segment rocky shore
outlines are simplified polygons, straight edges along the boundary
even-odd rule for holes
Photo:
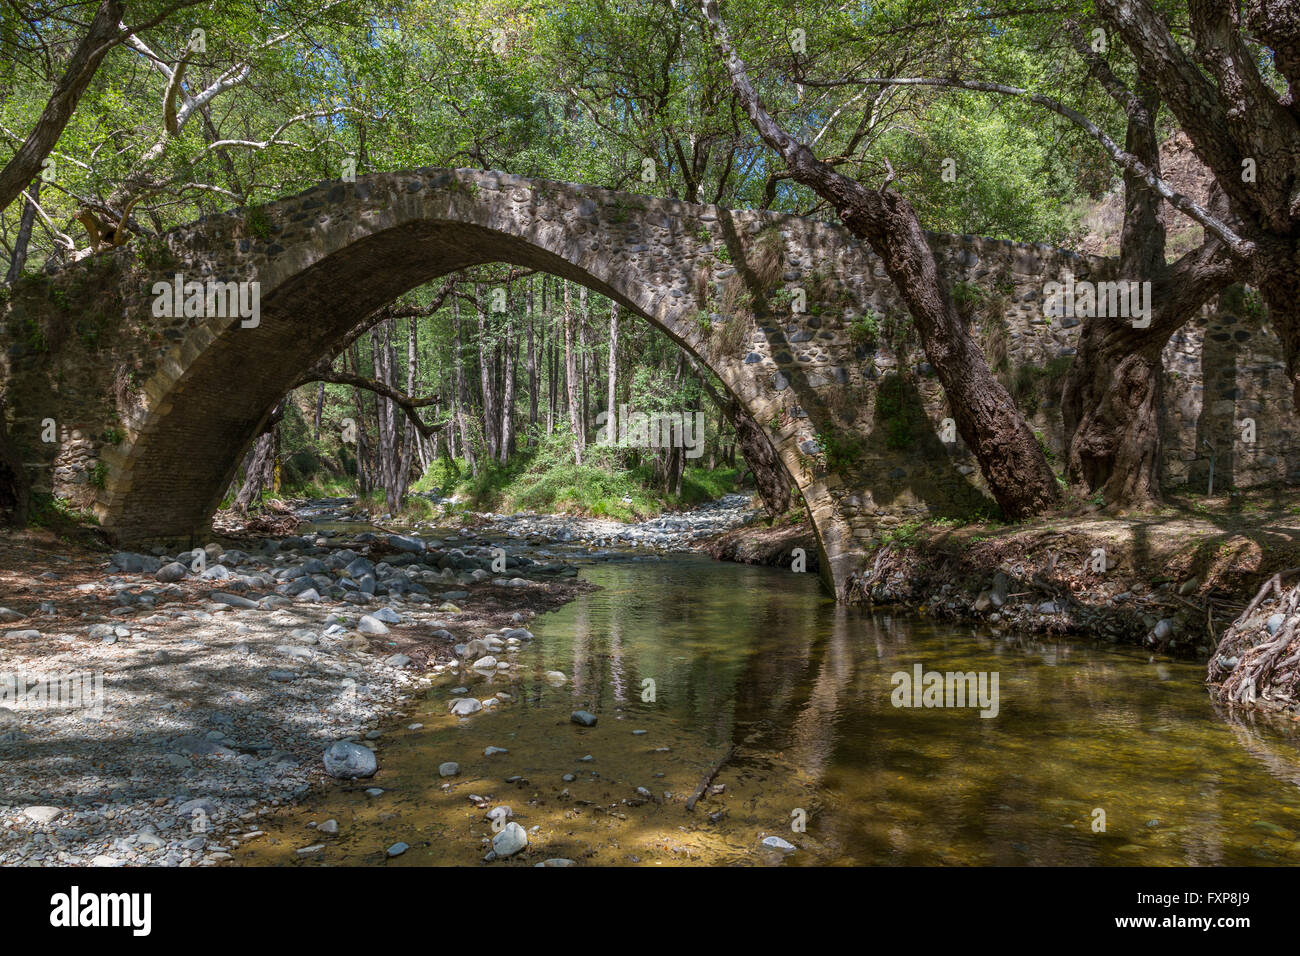
[[[1300,566],[1299,521],[1293,516],[1224,528],[1223,522],[1186,516],[1123,519],[1087,515],[998,529],[991,535],[976,527],[954,530],[935,528],[881,546],[870,566],[852,580],[850,597],[858,603],[904,607],[934,618],[984,623],[994,628],[1046,635],[1069,635],[1143,647],[1157,652],[1206,661],[1212,683],[1227,680],[1242,655],[1220,648],[1221,639],[1248,608],[1261,583],[1288,568]],[[1279,672],[1290,689],[1238,694],[1235,704],[1260,710],[1300,714],[1294,683],[1296,659],[1287,659]],[[1267,606],[1256,625],[1265,640],[1277,632],[1285,615]],[[1286,658],[1280,637],[1276,651]]]
[[[521,625],[586,588],[571,564],[509,553],[502,573],[492,571],[503,555],[469,539],[363,534],[344,539],[294,536],[237,545],[213,542],[193,552],[101,555],[9,547],[0,583],[0,821],[0,865],[214,865],[230,858],[230,849],[259,837],[258,816],[303,794],[324,773],[350,777],[359,764],[327,760],[326,753],[382,750],[379,726],[444,671],[466,666],[466,646],[500,645],[493,667],[504,671],[530,634]]]
[[[731,495],[690,512],[631,525],[570,515],[469,515],[466,528],[446,529],[423,523],[400,535],[362,524],[370,517],[349,499],[312,500],[295,509],[308,533],[271,537],[228,535],[194,550],[111,553],[0,544],[0,818],[0,865],[209,866],[231,860],[231,851],[260,837],[258,818],[297,799],[328,775],[363,786],[383,753],[381,725],[407,710],[412,699],[445,673],[508,671],[531,639],[526,623],[587,589],[573,560],[653,559],[655,553],[698,549],[700,541],[753,520],[757,512],[744,495]],[[469,714],[497,703],[465,696],[452,701],[453,713]]]

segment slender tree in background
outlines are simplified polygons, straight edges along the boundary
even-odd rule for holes
[[[607,392],[606,411],[610,417],[616,416],[617,406],[617,363],[618,341],[619,306],[617,302],[611,301],[610,310],[607,373]]]
[[[573,311],[571,295],[571,284],[564,280],[563,307],[564,371],[569,420],[573,435],[575,458],[578,464],[582,465],[585,440],[582,418],[578,378],[578,368],[574,337],[575,317]]]

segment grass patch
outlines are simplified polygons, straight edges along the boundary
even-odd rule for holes
[[[739,470],[731,468],[708,469],[689,467],[684,471],[680,495],[670,495],[655,487],[653,468],[647,464],[629,468],[622,462],[627,451],[590,445],[583,453],[586,459],[581,466],[574,461],[568,437],[560,435],[545,442],[541,447],[505,466],[491,463],[481,468],[478,475],[470,475],[466,462],[441,460],[433,464],[415,485],[416,491],[438,488],[443,496],[460,495],[468,507],[475,511],[556,513],[561,512],[626,521],[644,520],[669,511],[714,500],[735,489]]]

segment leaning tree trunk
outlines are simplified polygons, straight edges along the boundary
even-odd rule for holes
[[[43,162],[56,145],[104,57],[122,37],[118,27],[127,5],[121,0],[102,0],[86,34],[68,58],[65,70],[54,86],[51,95],[31,133],[0,171],[0,211],[4,211],[22,191],[23,187],[41,172]]]
[[[28,187],[28,198],[24,203],[20,218],[19,229],[14,242],[10,264],[5,277],[6,283],[12,285],[20,278],[25,267],[36,216],[36,204],[40,202],[42,183],[41,177],[36,177]]]
[[[793,486],[789,472],[773,447],[766,433],[741,402],[733,398],[725,397],[717,391],[709,381],[709,372],[692,357],[689,358],[702,388],[733,428],[745,462],[754,476],[758,492],[768,515],[773,518],[785,513],[790,507]],[[731,458],[734,464],[734,445]]]
[[[818,159],[809,147],[786,133],[763,107],[712,0],[701,0],[702,13],[712,26],[731,78],[731,86],[761,138],[784,159],[790,176],[831,204],[846,227],[875,251],[911,313],[926,354],[947,395],[958,431],[975,455],[987,484],[1007,520],[1018,520],[1044,512],[1060,503],[1060,492],[1045,453],[1005,387],[998,382],[940,280],[938,268],[914,208],[900,193],[866,187]]]
[[[787,470],[772,446],[765,432],[745,409],[733,401],[728,409],[728,417],[735,431],[742,456],[754,475],[757,489],[768,515],[773,518],[784,513],[790,508],[792,484]]]

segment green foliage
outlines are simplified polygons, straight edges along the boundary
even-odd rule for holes
[[[818,436],[818,442],[824,456],[826,468],[833,473],[847,473],[862,455],[862,443],[855,435],[837,430],[833,430]]]
[[[98,525],[98,519],[91,511],[76,509],[65,499],[46,493],[32,493],[29,504],[28,523],[33,526],[49,529],[58,532],[66,532],[70,525]]]
[[[866,347],[874,347],[879,340],[880,332],[880,317],[874,310],[868,309],[862,314],[854,317],[849,325],[850,341],[855,345],[860,345]]]
[[[30,317],[24,317],[14,323],[15,337],[30,350],[36,352],[45,352],[47,345],[44,329],[38,321]]]
[[[272,234],[272,224],[267,214],[263,208],[257,207],[249,210],[247,217],[247,225],[250,233],[263,241],[268,241]]]
[[[1246,288],[1243,293],[1241,306],[1244,317],[1256,322],[1263,322],[1267,317],[1267,309],[1262,296],[1258,290],[1253,288]]]
[[[1049,360],[1044,366],[1021,365],[1016,368],[1010,389],[1012,396],[1018,407],[1031,416],[1037,413],[1043,399],[1051,395],[1059,395],[1066,375],[1072,366],[1074,360],[1072,356],[1059,356]]]
[[[903,521],[898,525],[882,533],[881,538],[882,544],[904,547],[910,546],[918,542],[926,525],[921,519],[910,518]]]
[[[655,489],[653,471],[649,465],[621,466],[622,450],[590,445],[584,452],[584,463],[578,466],[573,459],[571,437],[560,433],[505,466],[494,463],[483,466],[477,475],[471,475],[463,462],[436,461],[415,486],[418,490],[439,487],[443,496],[461,495],[472,510],[566,512],[625,521],[644,520],[669,510],[714,500],[734,489],[739,471],[730,468],[708,469],[688,467],[683,474],[681,495],[669,495]]]

